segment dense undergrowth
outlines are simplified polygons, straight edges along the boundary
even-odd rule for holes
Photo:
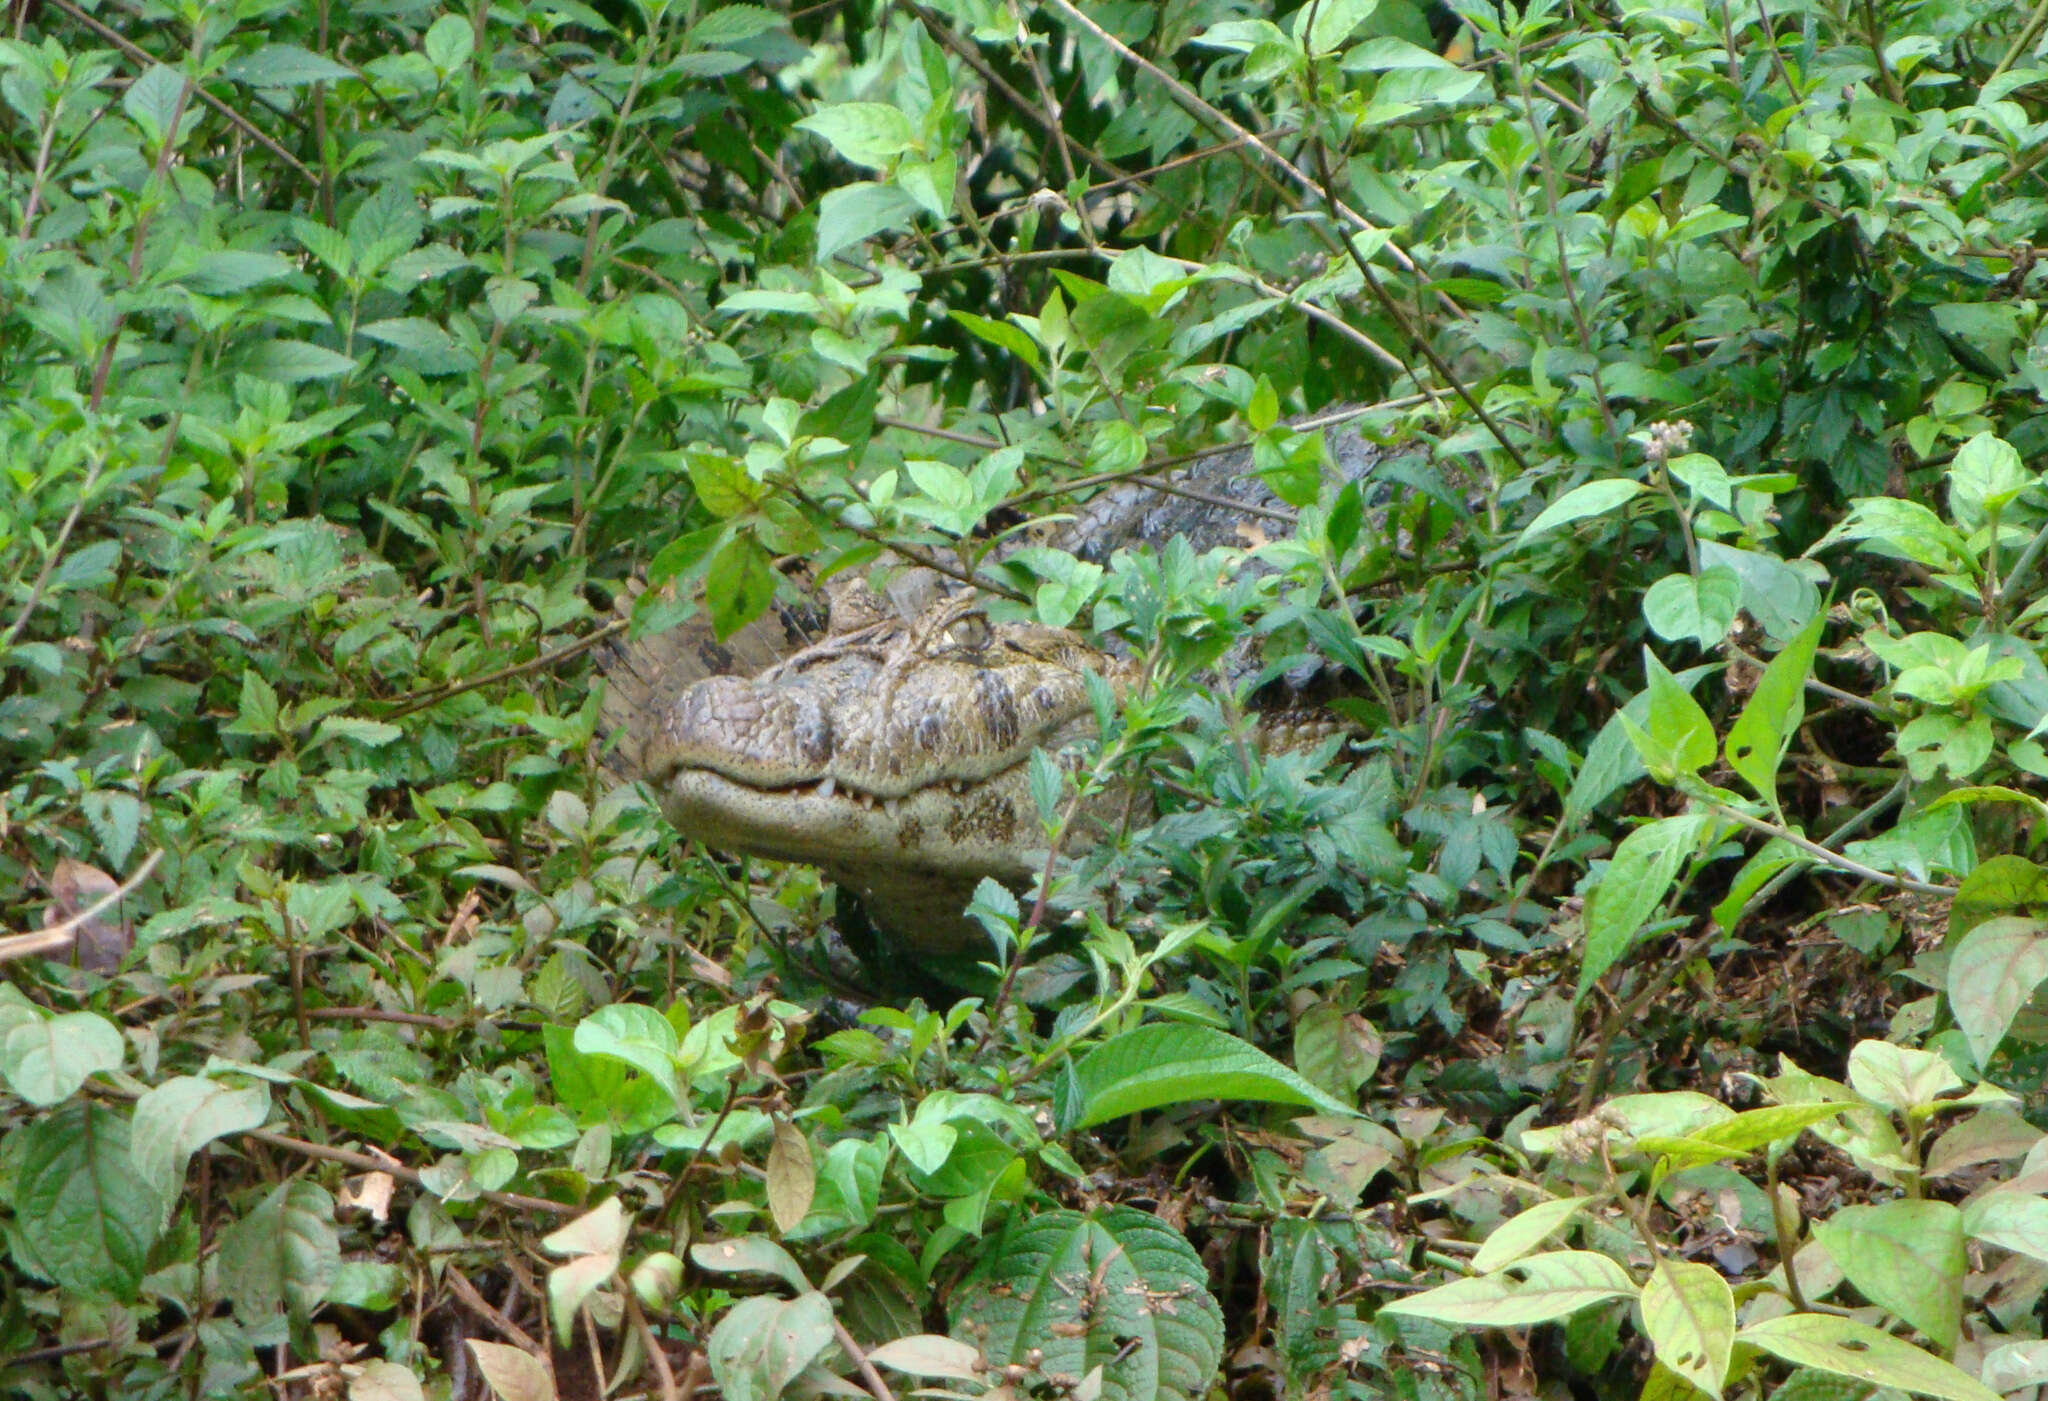
[[[0,1389],[22,1397],[291,1396],[906,1395],[918,1386],[1040,1397],[2009,1395],[2047,1383],[2048,1177],[2042,818],[2048,349],[2035,248],[2048,234],[2046,8],[1991,0],[1729,0],[1729,4],[1085,3],[634,4],[32,0],[4,11],[0,88],[0,913],[13,931],[0,1001]],[[1074,785],[1146,773],[1162,816],[1061,871],[1065,928],[993,885],[979,899],[1001,981],[964,1000],[880,998],[839,937],[854,915],[810,872],[715,860],[604,769],[595,666],[639,574],[645,628],[701,597],[725,631],[816,574],[913,559],[984,573],[992,611],[1121,638],[1151,677],[1072,770],[1040,773],[1051,837]],[[986,569],[995,537],[1120,481],[1243,441],[1294,520],[1247,519],[1263,572],[1181,550],[1096,564],[1038,550]],[[1260,753],[1211,663],[1251,631],[1272,673],[1320,656],[1351,734],[1312,753]],[[1301,418],[1344,406],[1388,452],[1373,484],[1339,488]]]

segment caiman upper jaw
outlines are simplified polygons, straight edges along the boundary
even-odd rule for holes
[[[687,688],[661,718],[661,734],[645,754],[650,775],[662,789],[690,771],[705,771],[752,790],[790,790],[822,784],[824,799],[839,791],[879,799],[900,799],[927,788],[978,784],[1024,762],[1035,748],[1055,746],[1073,724],[1091,714],[1085,672],[1109,669],[1114,662],[1062,631],[1007,623],[974,646],[935,650],[909,646],[901,635],[874,645],[861,637],[827,640],[757,678],[713,675]]]

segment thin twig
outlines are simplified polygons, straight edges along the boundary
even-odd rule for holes
[[[127,880],[102,896],[86,909],[56,925],[32,933],[0,938],[0,963],[43,954],[65,947],[76,940],[79,929],[136,889],[160,861],[164,851],[159,849],[150,853]]]

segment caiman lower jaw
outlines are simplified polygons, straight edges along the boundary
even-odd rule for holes
[[[661,803],[675,825],[710,848],[815,865],[860,896],[871,919],[912,953],[983,956],[991,952],[986,933],[962,914],[982,878],[991,878],[1016,890],[1028,887],[1044,871],[1047,855],[1026,761],[956,790],[937,784],[888,800],[817,784],[797,788],[757,789],[706,769],[674,768],[662,784]],[[1109,795],[1076,816],[1061,849],[1070,857],[1092,847],[1100,832],[1120,819],[1132,795],[1126,791]]]

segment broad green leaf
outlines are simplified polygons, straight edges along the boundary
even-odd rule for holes
[[[796,122],[797,128],[823,137],[843,158],[857,165],[880,169],[919,143],[909,117],[896,106],[871,102],[846,102],[824,108]]]
[[[834,1343],[832,1302],[823,1294],[812,1289],[790,1300],[758,1295],[739,1300],[714,1327],[706,1351],[711,1372],[721,1394],[730,1401],[774,1401]]]
[[[32,1106],[47,1107],[69,1099],[92,1074],[119,1069],[125,1059],[125,1044],[118,1029],[105,1018],[90,1012],[72,1012],[13,1025],[0,1040],[0,1066],[11,1088]]]
[[[241,1319],[251,1324],[267,1319],[280,1308],[288,1308],[294,1317],[304,1318],[320,1302],[335,1279],[340,1263],[340,1246],[333,1222],[333,1201],[319,1185],[304,1180],[285,1183],[268,1194],[258,1206],[222,1233],[218,1259],[221,1289]]]
[[[746,1273],[771,1275],[789,1284],[793,1290],[802,1293],[811,1287],[801,1268],[783,1247],[762,1236],[748,1236],[729,1240],[701,1242],[691,1245],[690,1258],[698,1268],[715,1273]]]
[[[1203,1026],[1183,1024],[1153,1024],[1107,1039],[1079,1060],[1073,1068],[1073,1083],[1080,1096],[1080,1117],[1064,1129],[1080,1129],[1153,1107],[1194,1101],[1239,1099],[1313,1106],[1327,1113],[1350,1116],[1355,1110],[1319,1089],[1292,1070],[1237,1037]]]
[[[1520,1328],[1557,1320],[1609,1299],[1635,1297],[1638,1288],[1619,1264],[1604,1255],[1586,1251],[1558,1251],[1529,1256],[1491,1274],[1459,1280],[1383,1306],[1381,1312],[1416,1316],[1462,1327]]]
[[[1850,1087],[1863,1097],[1898,1112],[1908,1114],[1924,1113],[1938,1100],[1965,1084],[1946,1058],[1936,1053],[1867,1038],[1852,1048],[1848,1063]]]
[[[356,361],[333,350],[300,340],[282,338],[258,343],[248,354],[244,361],[249,373],[265,379],[290,384],[351,374],[357,367]]]
[[[1718,566],[1702,570],[1697,576],[1683,573],[1669,575],[1658,581],[1643,596],[1642,609],[1645,620],[1658,636],[1668,641],[1691,640],[1703,648],[1714,648],[1724,639],[1739,610],[1741,584],[1734,571]]]
[[[777,578],[770,557],[754,537],[744,533],[732,536],[712,555],[705,578],[705,596],[717,639],[722,642],[762,614],[773,600]]]
[[[1223,1343],[1223,1312],[1208,1290],[1208,1272],[1189,1242],[1157,1217],[1131,1208],[1113,1208],[1094,1215],[1065,1210],[1012,1213],[948,1305],[953,1336],[974,1343],[995,1367],[1023,1364],[1045,1374],[1083,1375],[1102,1367],[1102,1395],[1137,1401],[1200,1401],[1215,1378]]]
[[[1619,717],[1647,772],[1660,783],[1673,784],[1682,776],[1695,774],[1715,760],[1716,746],[1713,727],[1703,708],[1648,649],[1644,649],[1648,703],[1642,724],[1636,725],[1625,712]]]
[[[1732,1290],[1719,1271],[1708,1265],[1678,1260],[1660,1259],[1643,1285],[1639,1301],[1645,1332],[1660,1363],[1700,1391],[1718,1399],[1729,1367],[1736,1330],[1735,1308]]]
[[[1979,1067],[1986,1064],[2005,1036],[2014,1019],[2048,975],[2048,921],[2007,914],[1982,921],[1950,949],[1947,970],[1947,989],[1951,1010]]]
[[[821,262],[881,231],[910,226],[921,209],[917,201],[897,186],[855,181],[827,192],[818,205],[816,258]]]
[[[324,56],[294,44],[268,44],[251,53],[233,59],[226,65],[225,72],[229,78],[259,88],[283,88],[309,85],[316,82],[348,80],[356,77],[353,70]]]
[[[1477,1274],[1486,1275],[1522,1258],[1572,1222],[1596,1198],[1579,1196],[1536,1203],[1491,1230],[1472,1260],[1472,1267]]]
[[[1860,1101],[1824,1102],[1774,1105],[1738,1113],[1731,1119],[1695,1130],[1692,1136],[1702,1141],[1746,1152],[1753,1151],[1778,1140],[1792,1137],[1807,1128],[1834,1118],[1843,1113],[1861,1106]]]
[[[919,1334],[895,1339],[868,1351],[869,1362],[904,1374],[927,1377],[947,1377],[979,1383],[985,1378],[985,1365],[978,1347],[942,1335]]]
[[[1640,482],[1624,479],[1608,479],[1586,483],[1571,490],[1543,510],[1523,531],[1517,541],[1518,547],[1527,545],[1530,541],[1565,524],[1611,512],[1647,490]]]
[[[1690,813],[1658,820],[1633,830],[1620,844],[1589,899],[1585,915],[1586,932],[1578,990],[1580,996],[1631,949],[1640,931],[1661,906],[1684,863],[1698,850],[1715,821],[1706,813]]]
[[[477,1369],[497,1401],[556,1401],[557,1395],[553,1378],[544,1360],[516,1346],[465,1338],[475,1360]],[[353,1385],[350,1400],[355,1401]]]
[[[90,1299],[133,1300],[167,1204],[132,1163],[129,1121],[104,1105],[78,1101],[24,1123],[10,1133],[8,1147],[17,1172],[12,1194],[16,1228],[32,1256],[38,1273],[45,1273],[64,1289]]]
[[[1848,1318],[1818,1313],[1794,1313],[1753,1324],[1738,1331],[1735,1341],[1760,1349],[1797,1366],[1810,1367],[1870,1384],[1953,1401],[2000,1401],[1998,1394],[1953,1365],[1904,1340]]]
[[[1962,1225],[1965,1236],[2048,1263],[2048,1200],[2028,1192],[1992,1191],[1972,1199],[1962,1207]]]
[[[1378,1066],[1383,1043],[1377,1031],[1361,1014],[1346,1012],[1342,1006],[1328,1001],[1315,1004],[1302,1014],[1294,1026],[1294,1062],[1300,1073],[1309,1081],[1341,1101],[1354,1101],[1360,1087],[1372,1078]]]
[[[1818,614],[1768,663],[1751,696],[1729,732],[1724,750],[1730,767],[1775,809],[1777,802],[1777,772],[1790,739],[1804,719],[1804,691],[1825,620],[1824,614]]]
[[[195,1151],[218,1138],[262,1127],[270,1112],[269,1089],[261,1084],[236,1087],[215,1079],[181,1075],[168,1080],[146,1093],[134,1106],[132,1153],[136,1167],[165,1201],[174,1201],[183,1192],[187,1161]]]
[[[787,22],[785,17],[761,5],[743,3],[723,6],[706,12],[688,31],[688,40],[694,47],[707,48],[746,41],[784,26]]]
[[[676,1058],[679,1042],[672,1025],[655,1010],[640,1004],[616,1004],[599,1009],[577,1025],[573,1040],[574,1049],[584,1055],[618,1060],[650,1076],[673,1096],[678,1086]]]
[[[1009,322],[995,320],[962,310],[951,310],[949,315],[979,339],[1009,351],[1034,369],[1039,369],[1041,361],[1037,345],[1024,330]]]
[[[1961,1212],[1951,1203],[1901,1199],[1880,1204],[1845,1207],[1814,1227],[1815,1235],[1859,1292],[1921,1332],[1945,1353],[1951,1351],[1960,1335],[1963,1281],[1967,1268]]]

